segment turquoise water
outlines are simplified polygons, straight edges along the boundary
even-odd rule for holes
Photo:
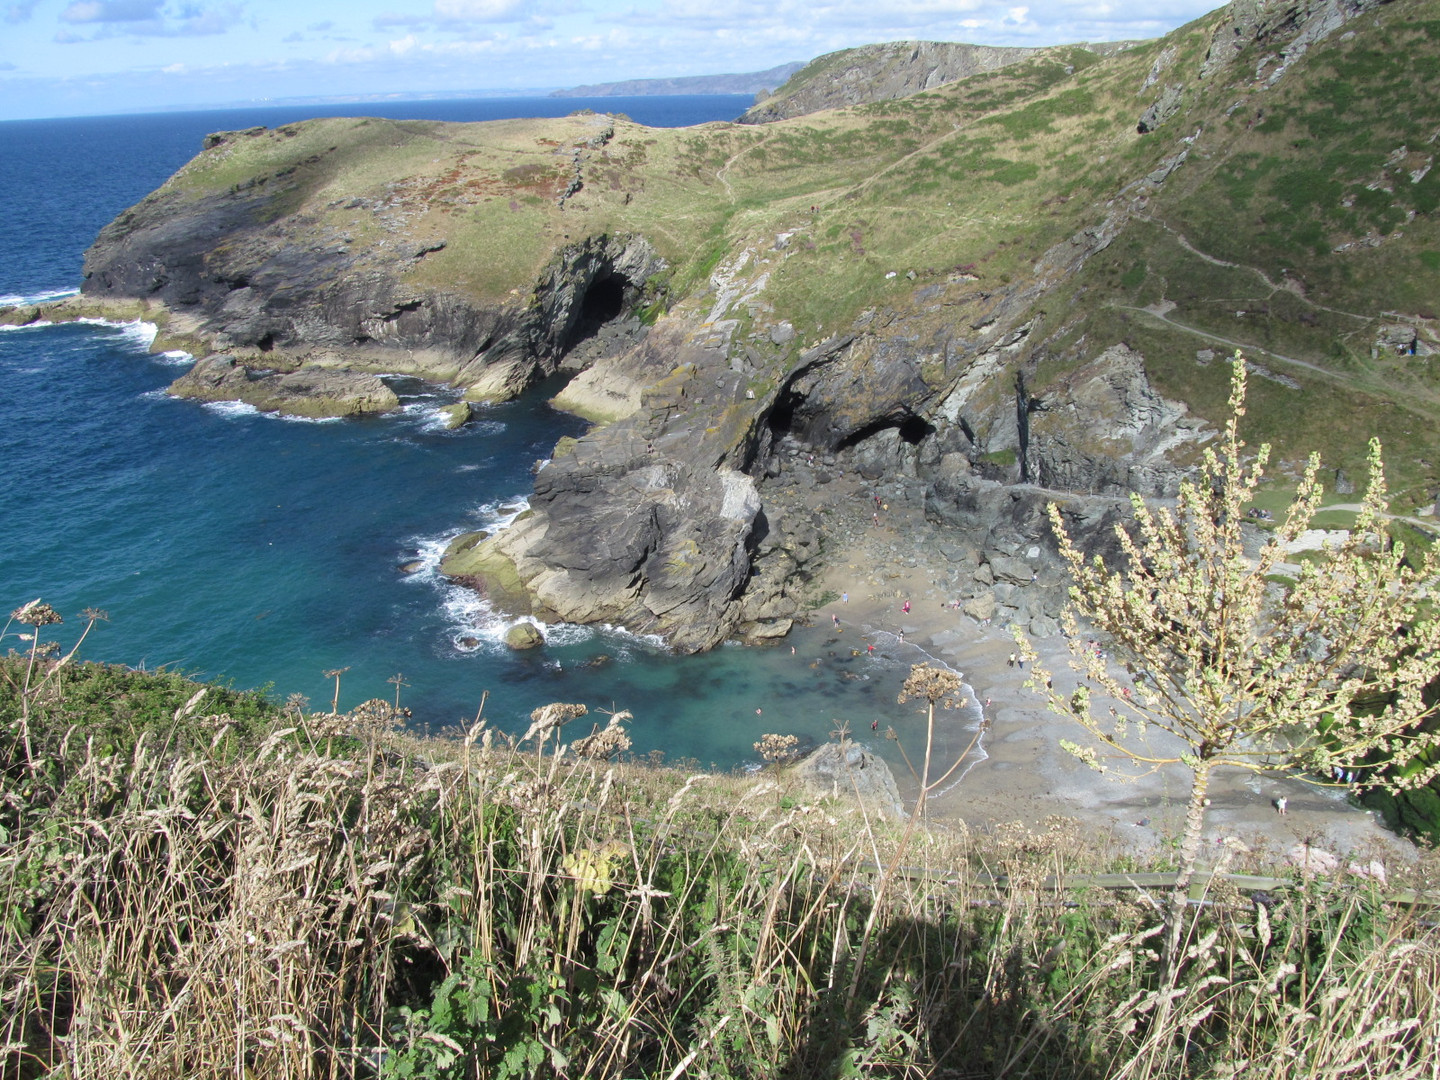
[[[393,697],[392,675],[402,674],[401,699],[422,726],[441,728],[472,721],[484,696],[486,718],[506,730],[522,729],[530,709],[556,699],[633,712],[635,749],[727,768],[753,761],[752,742],[770,730],[822,741],[840,721],[867,735],[872,720],[895,725],[912,741],[922,729],[917,713],[894,703],[899,681],[919,653],[878,638],[876,656],[856,655],[858,632],[806,631],[773,648],[724,647],[704,656],[676,657],[655,641],[606,630],[552,626],[546,647],[517,655],[499,643],[506,624],[470,593],[447,584],[433,571],[441,548],[455,533],[502,521],[523,507],[534,463],[582,423],[545,405],[556,386],[483,412],[478,422],[448,433],[436,421],[436,407],[455,398],[448,390],[411,379],[391,380],[406,405],[399,415],[360,421],[309,422],[275,419],[244,407],[175,401],[162,392],[190,358],[150,355],[144,326],[70,325],[0,331],[0,451],[9,465],[0,492],[0,607],[6,612],[39,595],[68,617],[60,637],[72,641],[85,606],[109,611],[85,645],[85,657],[182,671],[329,705],[334,685],[322,672],[342,667],[341,708],[375,696]],[[184,161],[205,131],[292,119],[264,114],[186,114],[189,127],[154,116],[0,126],[0,177],[11,206],[0,234],[0,296],[37,296],[74,286],[80,254],[98,226]],[[169,163],[146,157],[162,129],[173,144]]]

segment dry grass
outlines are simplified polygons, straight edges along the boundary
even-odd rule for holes
[[[1068,878],[1115,863],[1066,820],[975,834],[873,821],[849,805],[814,798],[783,775],[703,775],[578,757],[554,742],[589,732],[588,720],[516,748],[480,724],[461,741],[417,742],[395,728],[404,715],[378,701],[344,716],[287,712],[238,747],[227,714],[204,715],[193,697],[127,744],[103,750],[57,693],[30,700],[30,732],[45,766],[28,769],[19,739],[8,740],[0,869],[0,986],[4,1001],[0,1074],[13,1077],[798,1076],[1070,1077],[1432,1075],[1440,1020],[1440,937],[1370,891],[1301,882],[1262,900],[1214,892],[1190,929],[1187,966],[1166,1030],[1152,1030],[1159,907],[1150,897],[1065,885]],[[4,681],[24,690],[12,660]],[[192,737],[159,736],[181,724]]]

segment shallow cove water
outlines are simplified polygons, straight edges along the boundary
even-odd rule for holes
[[[771,648],[724,647],[702,656],[675,656],[661,643],[614,631],[552,627],[546,647],[517,655],[498,641],[505,624],[469,592],[447,585],[433,570],[445,541],[458,532],[502,521],[523,507],[535,462],[584,424],[546,405],[556,386],[489,409],[460,432],[445,432],[435,409],[457,395],[413,379],[391,380],[406,405],[400,414],[359,422],[283,421],[242,407],[175,401],[162,392],[190,358],[151,355],[146,327],[76,324],[0,331],[0,450],[8,464],[0,503],[0,614],[40,595],[67,616],[60,639],[73,641],[82,607],[109,611],[83,648],[85,658],[175,669],[245,687],[267,686],[278,699],[295,691],[328,708],[335,686],[322,672],[341,667],[340,706],[395,693],[390,677],[403,672],[401,699],[423,726],[438,728],[471,721],[486,693],[485,716],[505,730],[522,730],[530,709],[557,699],[634,712],[634,750],[728,768],[754,761],[753,742],[769,731],[820,741],[841,721],[865,737],[872,720],[898,728],[912,747],[923,741],[923,719],[894,698],[917,651],[882,639],[871,657],[855,631],[804,630]],[[0,297],[13,301],[61,293],[78,285],[81,254],[101,226],[189,159],[207,131],[286,123],[318,110],[257,110],[0,123]],[[742,97],[674,99],[508,99],[323,110],[453,120],[563,114],[588,105],[663,126],[734,117],[749,103]],[[966,715],[945,724],[959,744]]]

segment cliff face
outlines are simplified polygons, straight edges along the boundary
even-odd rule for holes
[[[738,121],[756,125],[827,110],[896,99],[938,87],[971,75],[995,70],[1034,55],[1035,49],[981,46],[961,43],[908,41],[864,46],[821,56],[793,74],[774,93],[753,105]]]
[[[335,145],[274,170],[250,174],[224,191],[189,191],[175,182],[131,208],[106,227],[86,254],[81,294],[92,299],[129,298],[156,302],[181,316],[182,331],[203,349],[230,354],[245,365],[288,371],[309,365],[414,373],[464,386],[472,400],[504,400],[556,371],[565,354],[592,335],[599,324],[639,306],[646,282],[666,265],[642,237],[591,235],[558,248],[522,297],[518,292],[498,298],[421,280],[420,263],[443,252],[452,241],[440,228],[410,228],[415,209],[389,185],[382,196],[295,205],[332,179]],[[212,135],[198,164],[221,162],[238,148],[253,155],[297,139],[299,126]],[[608,119],[598,118],[589,141],[608,139]],[[579,139],[571,161],[577,166],[589,143]]]
[[[471,126],[335,120],[221,137],[164,188],[106,229],[87,258],[85,296],[163,303],[169,336],[227,356],[197,370],[195,381],[253,383],[256,371],[410,371],[466,386],[472,399],[503,398],[557,368],[576,373],[559,403],[601,422],[580,440],[565,440],[537,475],[530,513],[502,534],[458,541],[444,568],[509,610],[663,633],[685,650],[782,634],[804,610],[812,573],[840,544],[835,522],[872,494],[925,513],[925,542],[943,550],[971,615],[1049,630],[1064,594],[1032,576],[1051,548],[1044,506],[1057,500],[1084,542],[1102,549],[1130,491],[1163,498],[1176,490],[1225,407],[1225,357],[1238,346],[1259,363],[1245,436],[1293,460],[1314,447],[1353,472],[1370,433],[1386,432],[1394,487],[1432,503],[1440,372],[1431,371],[1440,270],[1440,171],[1433,170],[1440,102],[1417,90],[1440,59],[1437,0],[1341,4],[1243,1],[1162,39],[1102,55],[1088,48],[1051,49],[925,94],[781,124],[651,131],[608,116]]]

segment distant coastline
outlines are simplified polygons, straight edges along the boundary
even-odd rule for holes
[[[790,62],[762,72],[671,78],[641,79],[581,86],[553,91],[549,96],[554,98],[688,95],[769,94],[785,83],[794,74],[806,66],[804,62]]]

